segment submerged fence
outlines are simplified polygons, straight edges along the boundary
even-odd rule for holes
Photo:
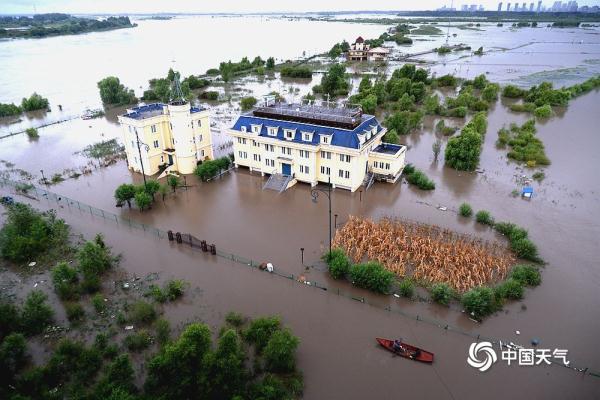
[[[16,190],[18,194],[34,199],[44,198],[59,205],[72,210],[78,210],[117,224],[136,229],[154,235],[158,238],[174,241],[183,246],[187,246],[246,266],[253,269],[261,270],[278,277],[287,279],[296,283],[346,298],[381,310],[400,315],[406,318],[437,327],[447,332],[452,332],[472,338],[477,342],[482,341],[487,341],[506,349],[516,349],[521,346],[512,342],[486,336],[473,332],[469,332],[439,321],[416,314],[407,312],[401,309],[393,308],[389,305],[385,307],[368,301],[366,297],[356,297],[353,293],[346,292],[338,287],[332,288],[314,281],[307,281],[302,276],[281,272],[276,269],[271,270],[267,268],[265,263],[260,263],[254,260],[221,250],[215,244],[210,244],[205,240],[199,239],[188,233],[166,231],[126,218],[36,186],[30,186],[28,190],[17,190],[23,184],[7,179],[0,179],[0,187],[8,186]],[[600,379],[600,371],[594,371],[587,367],[575,366],[574,361],[567,365],[550,358],[550,363]],[[32,197],[33,191],[37,197]]]

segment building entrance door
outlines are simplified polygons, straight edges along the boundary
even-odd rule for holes
[[[169,154],[168,157],[168,163],[169,165],[173,165],[173,156]]]
[[[282,174],[284,175],[291,176],[291,164],[282,163]]]

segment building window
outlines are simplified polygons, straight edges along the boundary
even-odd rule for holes
[[[261,160],[261,156],[257,154],[255,154],[253,155],[254,161],[260,162]]]
[[[331,159],[331,152],[325,151],[321,151],[321,157],[324,159]]]
[[[309,133],[303,133],[303,140],[306,141],[312,141],[311,134]]]
[[[252,128],[252,132],[255,133],[259,133],[261,128],[261,126],[259,125],[252,125],[251,128]]]
[[[324,144],[329,144],[329,136],[321,136],[321,142]]]
[[[350,173],[349,171],[345,171],[345,178],[348,179],[350,178]]]
[[[200,128],[201,126],[201,120],[199,120],[195,121],[197,122],[197,127]]]
[[[194,122],[192,119],[191,124],[191,128],[195,127],[194,126]]]
[[[164,156],[161,155],[161,163],[164,163]]]
[[[385,164],[385,169],[388,170],[390,170],[390,164],[388,163]]]
[[[274,167],[275,165],[275,161],[270,159],[265,159],[265,162],[267,166]]]
[[[295,133],[295,132],[296,131],[287,129],[283,132],[285,132],[285,138],[289,140],[293,140]]]
[[[303,158],[310,158],[310,156],[309,151],[304,150],[300,150],[299,153],[300,153],[300,157]]]
[[[203,136],[201,135],[198,136],[198,141],[201,142],[202,142],[203,138]]]
[[[276,127],[269,127],[268,130],[268,135],[271,136],[276,136],[277,134],[277,132],[278,128]]]
[[[153,142],[154,148],[158,148],[159,146],[159,142],[158,140],[154,140]]]
[[[305,166],[301,165],[300,168],[300,172],[302,173],[309,174],[309,166]]]
[[[173,146],[175,144],[175,140],[173,137],[172,140]]]
[[[275,152],[274,151],[274,146],[269,144],[265,144],[264,147],[265,145],[265,151]]]
[[[348,162],[348,164],[351,160],[351,156],[342,154],[340,154],[339,157],[341,162]]]
[[[350,173],[349,171],[339,170],[339,172],[338,173],[340,178],[342,178],[349,179],[350,175]]]
[[[201,150],[201,156],[204,157],[205,155],[205,150]]]
[[[281,153],[285,155],[291,155],[291,148],[282,146],[281,149]]]
[[[246,145],[246,139],[244,138],[242,138],[242,144],[245,145]]]
[[[156,133],[156,125],[151,125],[151,131],[152,133]]]
[[[330,175],[330,167],[321,166],[321,173],[326,175]]]
[[[247,152],[243,151],[245,152],[239,151],[239,155],[241,159],[247,159]]]
[[[240,132],[247,132],[247,130],[246,126],[241,126],[240,130],[242,131]]]

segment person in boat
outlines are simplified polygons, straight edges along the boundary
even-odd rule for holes
[[[394,351],[398,352],[402,352],[404,351],[404,347],[402,346],[402,342],[400,338],[400,340],[396,339],[393,343],[393,347]]]
[[[420,349],[416,349],[413,353],[411,357],[412,358],[417,358],[421,355],[421,351]]]

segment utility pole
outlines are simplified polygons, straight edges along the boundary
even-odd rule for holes
[[[140,146],[143,145],[145,149],[146,153],[147,152],[149,151],[149,147],[146,143],[140,142],[137,130],[136,128],[135,131],[137,147],[140,159],[140,162],[142,173],[144,184],[144,189],[147,190],[147,183],[144,169],[142,155]]]

